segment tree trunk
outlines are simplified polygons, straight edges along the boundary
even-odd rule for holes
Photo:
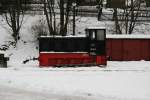
[[[60,34],[63,35],[64,35],[64,0],[60,0]]]
[[[101,19],[102,12],[103,8],[102,9],[103,5],[103,0],[99,0],[95,1],[98,3],[98,15],[97,18],[99,22]]]
[[[120,28],[119,22],[117,14],[117,9],[115,7],[114,12],[114,18],[115,22],[116,34],[122,34],[122,32]]]

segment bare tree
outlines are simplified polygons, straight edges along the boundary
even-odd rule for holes
[[[56,29],[54,28],[56,27],[54,23],[53,25],[53,21],[55,24],[56,19],[55,18],[54,5],[52,1],[53,0],[43,0],[44,8],[44,13],[46,17],[48,27],[49,31],[49,35],[50,33],[51,35],[55,33],[56,33],[54,29]]]
[[[55,7],[54,0],[43,0],[44,8],[44,13],[46,17],[47,23],[49,30],[49,34],[52,35],[58,34],[61,35],[65,36],[67,33],[67,27],[69,20],[69,18],[71,10],[72,2],[74,1],[70,0],[59,0],[57,3],[59,8],[60,18],[59,22],[57,22],[58,23],[60,24],[58,25],[56,25],[56,21],[58,20],[56,20],[56,16]]]
[[[116,34],[122,34],[122,33],[119,21],[118,16],[117,8],[114,8],[113,19],[115,22],[115,30]]]
[[[22,26],[25,12],[26,10],[26,6],[25,8],[26,2],[28,0],[1,0],[0,2],[2,6],[1,7],[2,10],[1,10],[3,14],[2,15],[5,20],[7,23],[12,32],[12,37],[13,37],[15,42],[14,43],[15,45],[20,38],[20,30]]]
[[[115,25],[116,29],[115,27],[116,31],[116,34],[124,34],[122,33],[128,34],[132,34],[132,33],[137,22],[137,20],[140,14],[141,2],[141,0],[130,0],[130,5],[120,9],[116,8],[114,8],[114,11],[113,18],[115,22]],[[129,5],[129,2],[128,3]]]
[[[97,18],[99,22],[101,19],[102,12],[103,8],[103,1],[105,0],[96,0],[96,1],[98,5],[97,6],[98,11],[98,15]]]

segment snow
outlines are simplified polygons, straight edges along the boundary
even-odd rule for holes
[[[72,100],[91,100],[91,98],[89,97],[73,96],[65,95],[57,94],[47,93],[43,93],[28,91],[23,90],[14,88],[9,88],[11,87],[2,86],[4,87],[0,87],[0,99],[3,100],[69,100],[67,99]]]
[[[137,62],[138,61],[126,62],[113,62],[109,61],[107,67],[105,68],[93,67],[88,67],[66,68],[38,68],[38,64],[24,65],[20,66],[10,67],[6,69],[0,69],[0,87],[4,86],[17,89],[21,89],[25,91],[36,92],[43,94],[53,94],[71,96],[88,97],[92,98],[90,99],[89,100],[100,100],[98,99],[107,100],[149,100],[150,98],[150,76],[149,78],[150,72],[150,62],[145,61],[141,61]],[[88,100],[88,99],[80,99],[83,100]],[[60,100],[62,99],[57,99]]]
[[[79,35],[75,36],[77,35],[71,35],[63,36],[57,35],[49,36],[51,35],[45,36],[39,36],[42,38],[55,38],[53,37],[62,38],[69,38],[69,37],[73,38],[86,37],[86,35],[84,34]]]
[[[45,52],[39,52],[42,53],[61,53],[59,54],[64,53],[82,53],[80,54],[85,53],[89,53],[87,52],[59,52],[51,51],[47,52],[43,51]]]
[[[107,37],[106,38],[120,39],[150,39],[150,35],[136,34],[138,35],[132,34],[134,35],[130,34],[132,35],[127,34],[119,35],[114,34],[116,35],[109,34],[105,36]]]
[[[26,16],[25,24],[22,28],[21,33],[21,39],[18,43],[16,48],[8,48],[10,49],[4,52],[11,58],[8,62],[8,68],[0,68],[0,100],[150,100],[150,61],[141,61],[119,62],[113,62],[109,61],[106,68],[102,68],[94,66],[90,67],[77,67],[73,68],[69,67],[65,68],[39,68],[38,61],[31,61],[26,64],[22,64],[24,60],[31,59],[34,57],[38,57],[37,42],[33,37],[30,29],[31,25],[41,18],[38,16]],[[104,22],[97,22],[95,18],[89,18],[91,17],[83,18],[79,17],[77,20],[77,24],[76,26],[78,34],[83,33],[85,28],[90,27],[97,27],[102,26],[107,28],[107,33],[113,33],[112,28],[113,30],[113,23],[108,21]],[[3,45],[7,41],[11,39],[7,31],[3,29],[0,24],[0,45]],[[149,34],[149,24],[143,24],[136,27],[138,32],[141,25],[142,30],[140,32],[144,34]],[[137,35],[135,37],[140,38],[143,36]],[[116,37],[115,35],[111,35],[111,37]],[[127,35],[123,35],[122,37],[127,37]],[[122,36],[117,36],[118,38]],[[146,35],[147,39],[148,35]]]
[[[101,29],[105,30],[107,28],[105,27],[101,27],[103,26],[99,27],[95,26],[97,27],[88,27],[85,29]]]

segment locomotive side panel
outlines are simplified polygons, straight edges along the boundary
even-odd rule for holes
[[[40,42],[39,44],[40,50],[38,51],[43,52],[88,52],[89,46],[88,39],[86,38],[81,37],[79,38],[53,38],[49,37],[51,38],[40,38]]]

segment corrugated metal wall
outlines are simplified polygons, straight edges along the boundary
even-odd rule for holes
[[[150,39],[107,39],[107,56],[109,56],[111,60],[116,61],[130,61],[145,60],[150,60]]]

